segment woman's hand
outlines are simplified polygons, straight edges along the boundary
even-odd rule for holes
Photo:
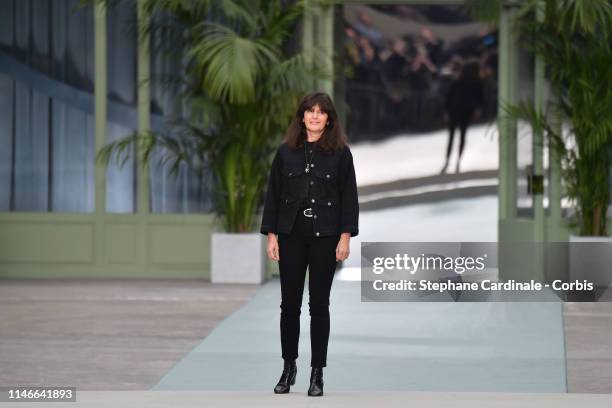
[[[280,260],[279,253],[279,248],[278,244],[277,235],[273,233],[268,233],[267,255],[271,260],[278,261]]]
[[[343,261],[347,259],[350,253],[350,233],[342,233],[336,249],[336,261]]]

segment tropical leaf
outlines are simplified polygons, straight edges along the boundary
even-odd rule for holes
[[[201,87],[213,98],[231,103],[244,103],[254,100],[256,95],[255,88],[257,80],[261,77],[263,69],[278,62],[278,52],[263,40],[244,38],[230,28],[217,24],[205,22],[200,24],[198,36],[201,40],[188,51],[187,55],[196,72],[202,77]]]
[[[612,18],[612,4],[607,0],[559,0],[560,20],[558,23],[560,29],[569,27],[570,31],[581,31],[594,34],[600,28],[608,31],[610,22]]]
[[[263,24],[263,29],[262,38],[278,47],[282,47],[287,38],[291,35],[291,30],[294,26],[297,20],[303,15],[306,4],[304,0],[298,0],[294,3],[290,5],[285,9],[282,8],[280,0],[273,0],[269,2],[270,12]]]

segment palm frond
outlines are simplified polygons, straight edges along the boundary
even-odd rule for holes
[[[262,35],[262,38],[274,45],[281,47],[290,34],[292,28],[300,17],[303,15],[306,4],[304,0],[298,0],[285,9],[282,8],[279,0],[270,1],[270,6],[271,12],[268,13],[267,20],[263,23],[264,31]]]
[[[218,5],[223,14],[224,19],[226,19],[225,24],[235,27],[240,27],[241,32],[245,32],[247,35],[251,35],[258,30],[258,26],[256,17],[248,7],[249,3],[253,3],[253,1],[247,1],[245,6],[244,2],[237,2],[233,0],[219,0]]]
[[[205,22],[200,25],[201,30],[198,34],[200,41],[188,52],[187,56],[194,68],[202,78],[201,85],[211,97],[231,103],[244,103],[254,100],[256,95],[255,90],[256,82],[265,67],[272,65],[278,61],[278,51],[271,47],[265,41],[241,37],[233,30],[218,24]]]
[[[286,90],[295,90],[299,92],[303,92],[310,88],[310,82],[313,78],[324,79],[332,78],[332,74],[326,66],[321,64],[310,64],[309,62],[327,58],[327,56],[323,51],[313,48],[294,55],[271,67],[269,71],[263,88],[269,90],[273,94],[277,94]]]
[[[561,14],[561,18],[559,22],[559,26],[564,28],[569,27],[571,31],[581,31],[589,33],[595,33],[599,24],[603,24],[603,29],[608,31],[612,15],[612,4],[607,0],[561,0],[559,7]]]
[[[123,138],[109,143],[101,148],[96,155],[96,162],[100,163],[107,167],[112,163],[114,158],[114,164],[122,168],[133,153],[134,146],[137,144],[140,139],[140,135],[135,132]]]

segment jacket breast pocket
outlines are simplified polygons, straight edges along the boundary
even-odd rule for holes
[[[314,172],[314,178],[311,182],[317,193],[316,195],[320,198],[326,198],[335,199],[338,195],[338,183],[337,176],[338,174],[336,169],[320,169]]]
[[[304,180],[304,168],[284,168],[283,171],[283,188],[284,196],[288,197],[295,198],[299,197],[299,193]]]

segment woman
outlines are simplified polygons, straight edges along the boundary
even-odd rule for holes
[[[317,92],[304,96],[287,131],[285,139],[277,151],[272,164],[262,218],[261,233],[268,236],[267,254],[269,258],[279,263],[281,286],[281,309],[280,324],[282,355],[284,367],[280,380],[274,389],[274,393],[288,393],[295,381],[300,327],[300,315],[306,268],[309,272],[309,302],[311,337],[311,369],[309,396],[323,396],[323,369],[326,365],[327,350],[330,326],[329,309],[329,296],[337,262],[348,258],[350,238],[358,234],[358,204],[356,182],[352,156],[347,144],[346,137],[340,126],[336,110],[330,97],[324,93]]]
[[[460,167],[460,163],[464,149],[467,129],[472,120],[478,120],[481,115],[481,111],[484,101],[484,92],[483,83],[480,77],[480,66],[477,60],[469,60],[463,67],[459,77],[451,83],[445,102],[445,118],[448,122],[449,138],[446,153],[446,160],[440,174],[444,174],[448,166],[452,148],[455,129],[458,127],[460,132],[459,152],[455,171],[459,174]]]

